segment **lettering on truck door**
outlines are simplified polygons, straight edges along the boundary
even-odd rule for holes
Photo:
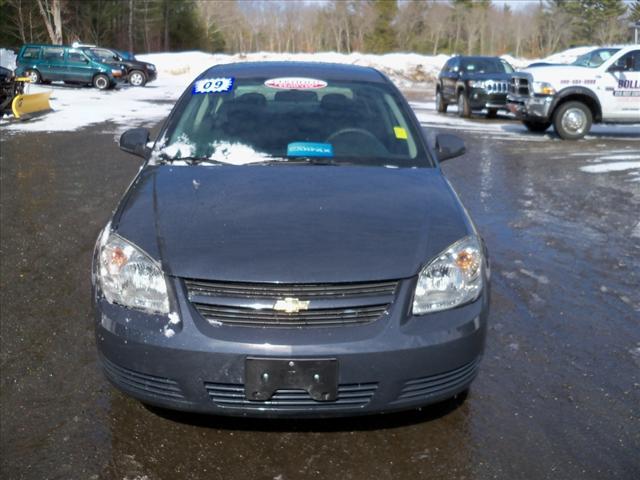
[[[640,122],[640,49],[628,52],[613,63],[603,75],[603,87],[601,91],[604,96],[602,103],[604,121],[610,120],[636,122]]]

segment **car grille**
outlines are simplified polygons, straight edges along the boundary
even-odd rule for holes
[[[163,397],[173,401],[178,400],[184,400],[184,396],[180,387],[175,381],[169,379],[130,370],[115,364],[104,357],[101,358],[103,369],[107,377],[117,385],[121,386],[125,389],[135,392],[158,397]]]
[[[409,401],[429,397],[465,384],[471,380],[476,375],[480,359],[477,359],[456,369],[445,373],[419,378],[407,381],[403,386],[399,395],[395,402]]]
[[[381,305],[352,308],[324,309],[318,309],[294,313],[286,313],[278,311],[236,307],[216,306],[198,303],[192,303],[200,314],[211,323],[218,322],[224,324],[262,327],[267,326],[277,327],[334,326],[368,323],[375,320],[386,312],[387,305]]]
[[[360,408],[368,404],[373,397],[378,386],[378,383],[350,384],[339,385],[337,399],[333,401],[323,402],[313,400],[306,390],[292,389],[278,389],[268,401],[254,401],[246,399],[243,384],[233,384],[205,382],[204,386],[211,400],[220,407],[233,408],[269,410],[274,411],[290,411],[311,408],[315,410],[328,410],[347,407]]]
[[[329,327],[359,325],[373,322],[386,313],[393,299],[398,283],[397,281],[333,284],[281,284],[222,282],[195,280],[187,279],[185,283],[190,301],[201,316],[213,325],[227,325],[253,327]],[[277,301],[286,299],[294,299],[309,303],[298,311],[288,312],[274,309]]]
[[[239,283],[191,280],[184,280],[190,295],[195,294],[214,296],[249,298],[276,298],[295,297],[301,299],[310,299],[322,297],[353,297],[379,295],[393,295],[397,285],[396,281],[360,283],[326,284],[276,284],[254,283]]]
[[[530,83],[528,78],[523,76],[517,76],[513,75],[510,81],[509,88],[509,93],[518,96],[530,96]]]
[[[507,93],[508,91],[508,83],[506,82],[492,82],[490,81],[485,83],[485,88],[488,93]]]

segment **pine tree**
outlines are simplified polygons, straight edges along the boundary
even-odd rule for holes
[[[635,0],[635,2],[629,6],[630,15],[629,17],[632,22],[640,22],[640,0]]]
[[[577,43],[593,43],[594,40],[599,43],[609,43],[613,41],[620,40],[624,33],[620,17],[625,14],[627,8],[623,0],[579,0],[569,1],[555,0],[555,3],[559,5],[562,9],[573,16],[574,22],[574,41]]]
[[[393,50],[396,45],[396,37],[393,22],[397,14],[398,10],[397,0],[369,0],[376,15],[372,30],[365,35],[365,49],[372,53],[385,53]]]

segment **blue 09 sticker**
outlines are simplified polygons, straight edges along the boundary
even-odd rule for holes
[[[233,87],[234,81],[234,77],[224,77],[220,78],[216,78],[204,79],[196,81],[193,87],[192,94],[218,93],[222,93],[231,91]]]
[[[287,145],[287,156],[297,156],[320,157],[334,157],[333,147],[331,144],[325,143],[303,142],[294,142]]]

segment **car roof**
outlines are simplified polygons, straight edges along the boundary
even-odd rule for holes
[[[249,62],[222,64],[216,65],[203,72],[198,78],[204,78],[216,76],[232,76],[236,78],[266,78],[289,77],[318,77],[324,80],[332,81],[363,81],[381,83],[388,83],[387,78],[374,68],[344,64],[316,62],[270,61],[262,62]]]
[[[21,48],[25,48],[46,47],[67,48],[75,49],[79,49],[83,47],[73,47],[72,45],[50,44],[48,44],[26,43],[28,44],[23,44]]]
[[[455,56],[455,58],[467,60],[501,60],[501,58],[497,56],[490,56],[470,55],[472,56],[466,55],[457,55],[459,56]]]

